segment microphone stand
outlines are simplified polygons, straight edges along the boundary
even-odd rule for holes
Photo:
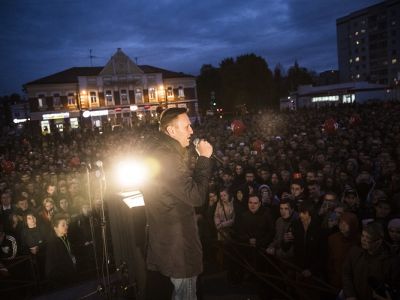
[[[98,285],[95,291],[88,294],[78,299],[84,299],[88,298],[97,293],[100,293],[104,290],[107,299],[111,299],[111,291],[110,276],[108,263],[109,263],[108,251],[106,233],[106,222],[104,206],[104,200],[105,180],[104,171],[102,166],[102,162],[96,165],[100,168],[94,173],[99,180],[100,189],[101,211],[101,218],[100,222],[101,228],[103,252],[102,270],[103,270],[103,264],[105,261],[106,270],[106,274],[102,271],[102,275],[103,287],[100,281],[100,274],[97,253],[93,220],[93,202],[91,194],[91,179],[90,172],[91,168],[90,164],[86,166],[87,185],[88,183],[87,191],[89,199],[90,208],[91,212],[89,216],[89,220],[93,245],[97,278]]]
[[[109,261],[109,257],[107,241],[106,234],[106,221],[104,205],[104,200],[105,180],[105,176],[102,162],[100,160],[96,163],[99,168],[96,172],[96,176],[99,180],[100,193],[101,209],[101,221],[100,221],[102,237],[103,247],[103,254],[106,272],[105,277],[103,274],[103,282],[107,299],[111,299],[111,294],[110,290],[111,284],[110,284]]]

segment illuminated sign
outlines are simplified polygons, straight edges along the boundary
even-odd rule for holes
[[[17,118],[12,121],[16,124],[25,122],[29,119],[17,119]]]
[[[47,114],[43,114],[42,118],[44,119],[42,120],[59,119],[69,118],[69,112],[64,112],[62,113],[55,113]]]
[[[108,110],[98,110],[96,111],[91,111],[90,114],[92,116],[101,116],[108,115]]]
[[[87,118],[91,116],[93,117],[94,116],[101,116],[108,115],[108,110],[98,110],[94,111],[84,111],[82,115],[83,115],[83,117]]]

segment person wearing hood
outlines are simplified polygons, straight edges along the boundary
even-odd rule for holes
[[[279,216],[279,202],[278,198],[274,196],[270,187],[266,184],[263,184],[259,186],[258,191],[259,199],[260,197],[262,207],[270,208],[271,212],[271,217],[272,215],[274,222]]]
[[[356,215],[350,212],[344,212],[340,219],[339,224],[339,231],[333,234],[328,237],[327,270],[327,278],[329,283],[336,288],[341,289],[342,285],[342,274],[343,264],[345,260],[347,254],[351,247],[359,244],[360,235],[359,230],[359,223]]]

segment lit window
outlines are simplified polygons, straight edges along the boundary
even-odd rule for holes
[[[154,100],[156,97],[156,92],[155,88],[149,88],[149,100]]]
[[[324,96],[316,97],[312,97],[312,102],[326,102],[337,101],[339,100],[339,96],[337,95],[333,95],[335,96]]]
[[[359,79],[360,77],[360,73],[359,75],[358,73],[356,77]]]
[[[178,94],[179,98],[184,98],[184,91],[183,87],[179,87],[178,92]]]
[[[343,95],[343,103],[353,103],[355,99],[355,95],[353,94],[345,94],[347,95]]]
[[[127,90],[124,89],[120,91],[121,101],[122,104],[126,104],[128,103],[128,99]]]
[[[67,97],[68,101],[68,105],[75,105],[76,99],[75,101],[75,97],[73,93],[68,93]]]
[[[351,59],[350,57],[349,62],[352,63],[353,61],[352,57]]]
[[[355,58],[356,63],[357,62],[361,59],[357,56],[356,58]]]
[[[173,95],[173,91],[172,87],[168,87],[167,90],[167,97],[171,98],[171,97],[175,96]]]
[[[45,101],[45,97],[42,93],[41,95],[38,95],[38,106],[39,108],[43,108],[44,106]]]
[[[366,31],[366,29],[361,29],[361,33],[365,33]]]
[[[53,95],[53,106],[56,107],[57,107],[61,106],[60,94],[57,93]]]
[[[90,91],[90,99],[91,103],[97,103],[97,97],[96,92],[92,91],[91,93]]]
[[[359,39],[358,41],[357,39],[356,44],[359,45],[360,43]]]
[[[107,103],[109,103],[113,102],[113,98],[112,91],[110,90],[106,90],[105,93],[105,98]]]
[[[357,32],[359,31],[355,32],[355,35],[358,36],[359,32]]]
[[[135,92],[135,103],[142,103],[142,93],[141,89],[136,89]]]
[[[397,59],[395,58],[392,59],[392,64],[396,64],[397,63]]]

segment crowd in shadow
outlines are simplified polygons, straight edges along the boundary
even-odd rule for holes
[[[196,210],[206,269],[227,270],[231,285],[239,285],[249,279],[259,282],[261,296],[272,295],[279,299],[337,299],[396,299],[400,281],[399,273],[400,233],[400,104],[395,102],[358,104],[284,112],[264,111],[230,117],[209,116],[193,125],[196,138],[206,138],[214,147],[214,154],[220,158],[215,162],[208,197],[204,205]],[[146,143],[158,129],[156,124],[142,124],[113,131],[104,127],[102,131],[80,129],[50,134],[43,136],[28,126],[17,137],[12,130],[3,129],[0,145],[1,174],[0,179],[1,208],[0,213],[0,278],[25,278],[32,268],[34,277],[54,288],[71,283],[88,270],[96,269],[95,257],[103,257],[101,238],[102,195],[95,177],[91,175],[96,161],[102,161],[106,169],[120,157],[146,153]],[[20,257],[28,257],[31,265],[23,264],[13,267],[13,263]],[[194,165],[196,153],[190,146],[191,158],[190,163]],[[240,120],[240,128],[232,127],[232,120]]]

